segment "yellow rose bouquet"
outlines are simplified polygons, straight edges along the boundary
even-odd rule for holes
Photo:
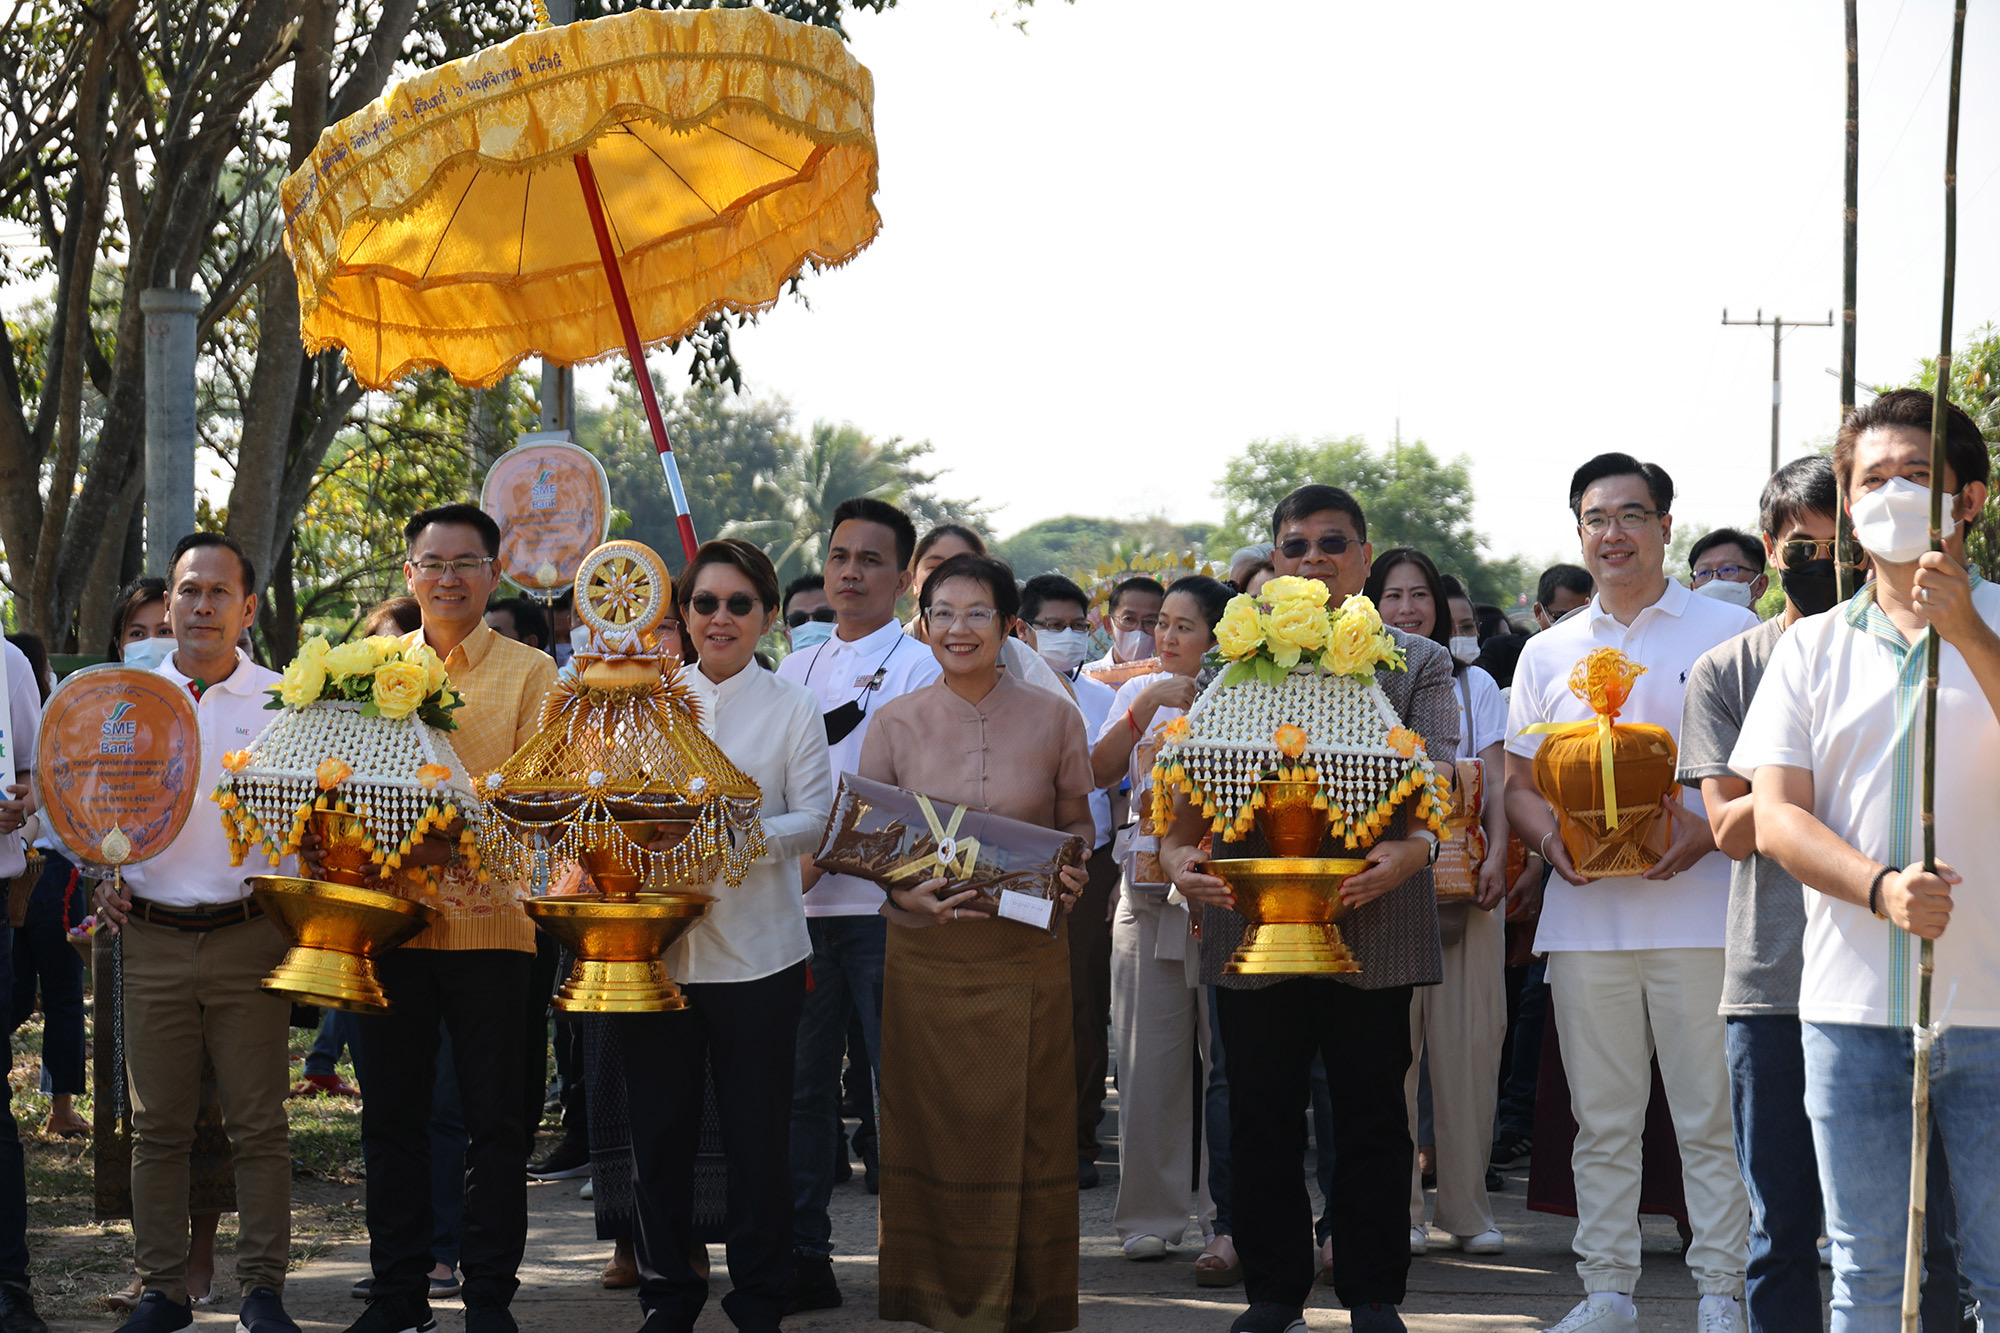
[[[1231,600],[1215,630],[1217,651],[1231,664],[1222,676],[1224,689],[1254,678],[1273,686],[1287,673],[1303,670],[1359,679],[1371,677],[1379,664],[1401,670],[1403,659],[1370,600],[1361,596],[1348,597],[1339,607],[1330,607],[1327,587],[1317,579],[1283,576],[1269,580],[1256,597],[1240,595]]]
[[[451,688],[443,661],[421,640],[376,636],[332,646],[319,637],[307,639],[271,693],[267,708],[280,713],[247,749],[231,752],[213,798],[220,808],[235,865],[254,848],[275,864],[297,850],[309,827],[320,825],[323,853],[335,827],[370,879],[407,879],[420,889],[430,887],[439,868],[404,864],[413,846],[429,835],[454,838],[456,861],[478,869],[477,835],[482,813],[470,780],[447,739],[462,701]]]

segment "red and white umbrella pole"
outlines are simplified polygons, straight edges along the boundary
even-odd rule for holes
[[[692,560],[699,546],[678,468],[648,370],[617,257],[612,245],[593,169],[586,154],[578,153],[573,158],[597,246],[608,278],[610,290],[649,425],[677,515],[677,524],[686,559]]]

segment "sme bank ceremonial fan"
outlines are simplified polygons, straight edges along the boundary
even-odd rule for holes
[[[1241,839],[1254,828],[1270,846],[1270,856],[1211,860],[1206,869],[1228,882],[1250,927],[1225,970],[1243,975],[1359,972],[1335,924],[1349,912],[1338,887],[1369,864],[1355,857],[1322,858],[1322,844],[1330,839],[1350,852],[1367,850],[1385,830],[1397,805],[1414,796],[1413,818],[1442,835],[1449,810],[1449,783],[1432,764],[1417,733],[1404,726],[1374,678],[1378,664],[1404,670],[1403,659],[1370,600],[1357,595],[1330,609],[1324,584],[1288,575],[1268,581],[1256,598],[1239,594],[1215,629],[1218,649],[1231,663],[1184,716],[1169,723],[1152,771],[1155,826],[1166,829],[1176,793],[1191,801],[1218,837]]]
[[[714,904],[714,896],[687,890],[721,875],[733,887],[764,849],[759,786],[732,763],[700,726],[699,702],[683,682],[675,645],[661,643],[658,629],[670,606],[671,580],[658,554],[640,543],[620,540],[604,544],[586,556],[575,578],[575,612],[592,633],[590,647],[573,655],[576,675],[560,678],[547,697],[537,733],[499,769],[476,779],[488,813],[481,839],[489,868],[511,878],[557,881],[575,865],[587,872],[595,892],[549,894],[528,899],[527,913],[575,954],[577,962],[554,1002],[566,1011],[655,1012],[684,1008],[686,1002],[661,963],[662,952]]]
[[[246,749],[228,753],[213,799],[220,805],[235,865],[255,849],[275,864],[311,834],[317,844],[321,877],[251,876],[257,899],[287,933],[294,946],[262,986],[305,1002],[362,1012],[388,1011],[373,959],[428,927],[438,910],[421,900],[435,891],[437,867],[409,862],[411,850],[428,839],[448,842],[452,857],[477,865],[476,831],[480,815],[468,777],[446,738],[460,700],[449,687],[444,664],[428,646],[384,635],[335,646],[309,638],[271,693],[278,716]]]

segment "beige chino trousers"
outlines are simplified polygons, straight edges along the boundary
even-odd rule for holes
[[[219,1103],[233,1155],[239,1218],[236,1277],[243,1291],[264,1286],[282,1294],[289,1256],[291,1164],[287,1120],[289,1003],[258,986],[287,948],[277,928],[266,916],[200,934],[134,920],[123,928],[123,1015],[133,1130],[131,1185],[136,1266],[147,1291],[159,1291],[177,1303],[186,1301],[186,1258],[189,1242],[190,1157],[198,1109],[204,1044],[215,1063]]]
[[[1496,1227],[1485,1185],[1497,1095],[1497,1080],[1507,1020],[1503,975],[1504,923],[1500,910],[1484,911],[1468,904],[1440,904],[1440,912],[1462,912],[1466,919],[1460,937],[1444,946],[1442,984],[1414,987],[1410,1015],[1412,1056],[1405,1087],[1413,1143],[1417,1138],[1417,1097],[1420,1057],[1428,1048],[1438,1182],[1434,1217],[1437,1228],[1457,1237],[1471,1237]],[[1420,1169],[1413,1161],[1410,1216],[1413,1227],[1425,1225],[1425,1203]]]
[[[1579,1218],[1574,1244],[1585,1292],[1633,1292],[1641,1270],[1641,1233],[1637,1212],[1641,1188],[1641,1141],[1651,1090],[1651,1060],[1656,1050],[1682,1162],[1683,1185],[1693,1239],[1685,1258],[1701,1293],[1741,1297],[1747,1261],[1749,1206],[1735,1153],[1723,1018],[1719,1014],[1724,965],[1723,949],[1684,948],[1623,951],[1556,951],[1548,954],[1548,979],[1578,1133],[1571,1153]]]
[[[1189,954],[1195,950],[1185,907],[1167,904],[1162,893],[1134,891],[1128,883],[1122,890],[1112,926],[1111,1017],[1119,1089],[1120,1177],[1113,1222],[1122,1242],[1141,1235],[1157,1235],[1170,1245],[1180,1244],[1192,1221],[1199,1236],[1212,1226],[1215,1210],[1208,1192],[1206,1141],[1198,1162],[1194,1153],[1197,1071],[1204,1091],[1209,1071],[1209,1027],[1205,989],[1190,983]]]

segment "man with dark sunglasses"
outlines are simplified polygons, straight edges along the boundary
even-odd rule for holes
[[[818,573],[808,573],[792,580],[784,589],[781,624],[790,650],[797,651],[823,642],[832,635],[836,614],[826,594],[824,576]]]

